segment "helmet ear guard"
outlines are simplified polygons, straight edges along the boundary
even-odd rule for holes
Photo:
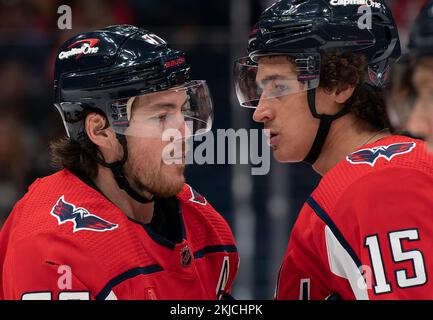
[[[80,141],[85,134],[84,123],[85,118],[88,113],[86,110],[90,110],[80,102],[62,102],[54,104],[61,115],[66,132],[69,138],[76,141]]]

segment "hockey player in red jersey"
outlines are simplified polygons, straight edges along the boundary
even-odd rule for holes
[[[69,137],[52,144],[53,159],[64,168],[55,174],[35,181],[30,187],[28,192],[15,206],[0,234],[0,299],[207,299],[228,298],[238,267],[238,257],[232,233],[228,225],[206,200],[184,181],[185,138],[208,131],[212,123],[212,101],[205,81],[189,81],[189,71],[184,52],[170,48],[164,40],[148,31],[128,25],[120,25],[78,35],[65,42],[57,55],[55,71],[55,105],[61,114]]]
[[[304,205],[293,228],[279,274],[275,299],[433,299],[432,266],[433,227],[430,222],[433,203],[433,158],[427,153],[424,141],[391,134],[382,91],[392,65],[400,55],[399,37],[391,12],[384,1],[367,1],[367,5],[321,0],[284,0],[275,3],[265,11],[251,33],[248,45],[249,56],[235,63],[235,86],[241,105],[254,108],[253,120],[264,124],[275,158],[281,162],[307,162],[324,177]]]
[[[409,131],[416,136],[421,137],[425,139],[430,151],[433,152],[433,101],[432,97],[433,89],[433,1],[430,0],[422,9],[412,28],[409,41],[409,52],[407,55],[408,60],[405,66],[400,67],[405,70],[402,77],[396,81],[395,89],[392,92],[393,103],[388,104],[389,113],[394,125],[399,128],[403,128]]]

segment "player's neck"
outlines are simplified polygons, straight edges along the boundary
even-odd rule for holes
[[[154,202],[144,204],[137,201],[132,198],[123,190],[119,188],[112,174],[110,169],[100,166],[99,167],[98,174],[94,182],[97,186],[110,201],[114,203],[117,207],[129,217],[135,220],[139,221],[143,223],[150,223],[152,219],[154,208]]]
[[[368,130],[360,131],[353,116],[349,114],[333,122],[332,126],[324,145],[321,153],[317,161],[313,165],[313,169],[321,175],[323,176],[341,161],[348,155],[364,145],[372,143],[382,138],[390,135],[389,131],[372,131]]]

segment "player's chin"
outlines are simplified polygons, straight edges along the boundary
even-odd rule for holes
[[[160,194],[157,195],[160,197],[171,197],[177,195],[182,190],[185,183],[185,178],[183,174],[184,173],[181,174],[176,176],[172,175],[168,175],[164,178],[165,184],[164,186],[161,186],[161,190]]]
[[[185,169],[185,163],[181,162],[177,162],[173,163],[163,163],[162,165],[162,169],[166,174],[174,176],[173,178],[177,176],[183,176]]]
[[[185,170],[185,164],[172,164],[170,165],[164,165],[163,168],[162,172],[164,173],[165,177],[166,180],[170,181],[175,184],[184,186],[183,185],[185,182],[184,172]]]
[[[273,148],[273,156],[276,161],[282,163],[295,163],[302,162],[304,158],[303,156],[298,155],[289,148],[283,148],[279,147],[277,148]]]

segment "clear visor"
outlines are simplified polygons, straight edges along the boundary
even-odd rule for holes
[[[414,73],[414,67],[408,59],[407,61],[407,57],[403,57],[400,61],[395,64],[391,72],[390,78],[391,80],[386,92],[386,103],[388,116],[393,129],[407,131],[407,126],[410,118],[413,113],[416,104],[421,101],[419,96],[417,94],[412,82]],[[423,105],[429,102],[424,100]]]
[[[414,107],[418,100],[416,95],[412,93],[404,92],[406,93],[395,93],[391,96],[387,98],[387,111],[392,127],[397,130],[406,130],[408,122],[412,114]]]
[[[392,97],[388,99],[387,108],[388,113],[392,126],[396,129],[410,131],[408,125],[410,120],[415,120],[411,122],[411,129],[417,130],[416,124],[424,123],[424,119],[433,119],[433,91],[429,91],[419,94],[412,92],[408,93],[399,99]],[[411,133],[415,134],[418,132],[413,132]]]
[[[258,63],[254,62],[249,57],[242,58],[235,62],[234,71],[234,77],[236,94],[241,106],[252,108],[256,108],[261,99],[273,99],[301,92],[304,92],[318,87],[319,83],[319,75],[316,71],[316,66],[309,63],[315,59],[311,57],[297,59],[284,56],[267,56],[260,59]]]
[[[201,80],[197,80],[186,83],[179,87],[172,88],[168,90],[136,96],[127,99],[117,100],[111,104],[110,123],[116,133],[130,136],[156,138],[162,138],[168,134],[172,136],[178,135],[182,139],[208,132],[212,128],[213,112],[213,108],[211,96],[206,82]]]

